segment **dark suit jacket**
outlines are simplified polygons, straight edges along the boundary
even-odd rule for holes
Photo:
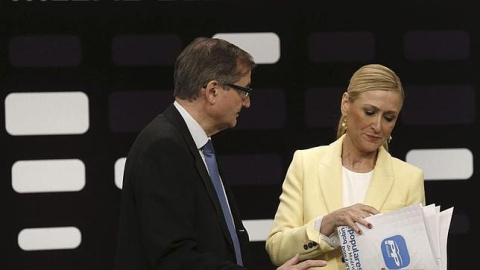
[[[170,105],[164,112],[156,117],[139,135],[131,148],[126,161],[122,193],[116,260],[116,270],[171,269],[191,270],[196,269],[245,269],[236,265],[233,245],[216,193],[205,166],[186,124],[175,106]],[[230,188],[221,174],[241,245],[245,267],[249,266],[249,239],[240,217]]]

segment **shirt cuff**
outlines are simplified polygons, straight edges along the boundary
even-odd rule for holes
[[[340,241],[337,233],[335,230],[330,236],[326,236],[321,233],[320,234],[321,224],[324,216],[320,216],[318,217],[317,217],[314,223],[314,229],[319,232],[319,241],[323,241],[322,240],[329,244],[331,246],[335,248],[340,246]]]

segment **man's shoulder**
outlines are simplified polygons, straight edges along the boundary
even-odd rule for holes
[[[132,146],[132,150],[134,149],[142,151],[149,148],[157,148],[161,146],[164,147],[170,145],[177,145],[183,142],[181,133],[177,127],[173,123],[167,119],[163,113],[158,115],[153,119],[140,131],[135,140]]]

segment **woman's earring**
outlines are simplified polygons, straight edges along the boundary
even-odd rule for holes
[[[347,128],[347,121],[346,117],[343,117],[343,119],[341,125],[346,131]]]
[[[391,135],[387,140],[388,143],[390,143],[393,138],[392,137]]]

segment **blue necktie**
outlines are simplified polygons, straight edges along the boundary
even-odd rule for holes
[[[209,139],[202,149],[211,179],[213,183],[219,200],[221,205],[223,214],[227,224],[234,246],[237,262],[237,264],[243,266],[243,261],[242,259],[239,241],[236,232],[232,215],[230,211],[220,178],[216,161],[213,145],[210,139]]]

